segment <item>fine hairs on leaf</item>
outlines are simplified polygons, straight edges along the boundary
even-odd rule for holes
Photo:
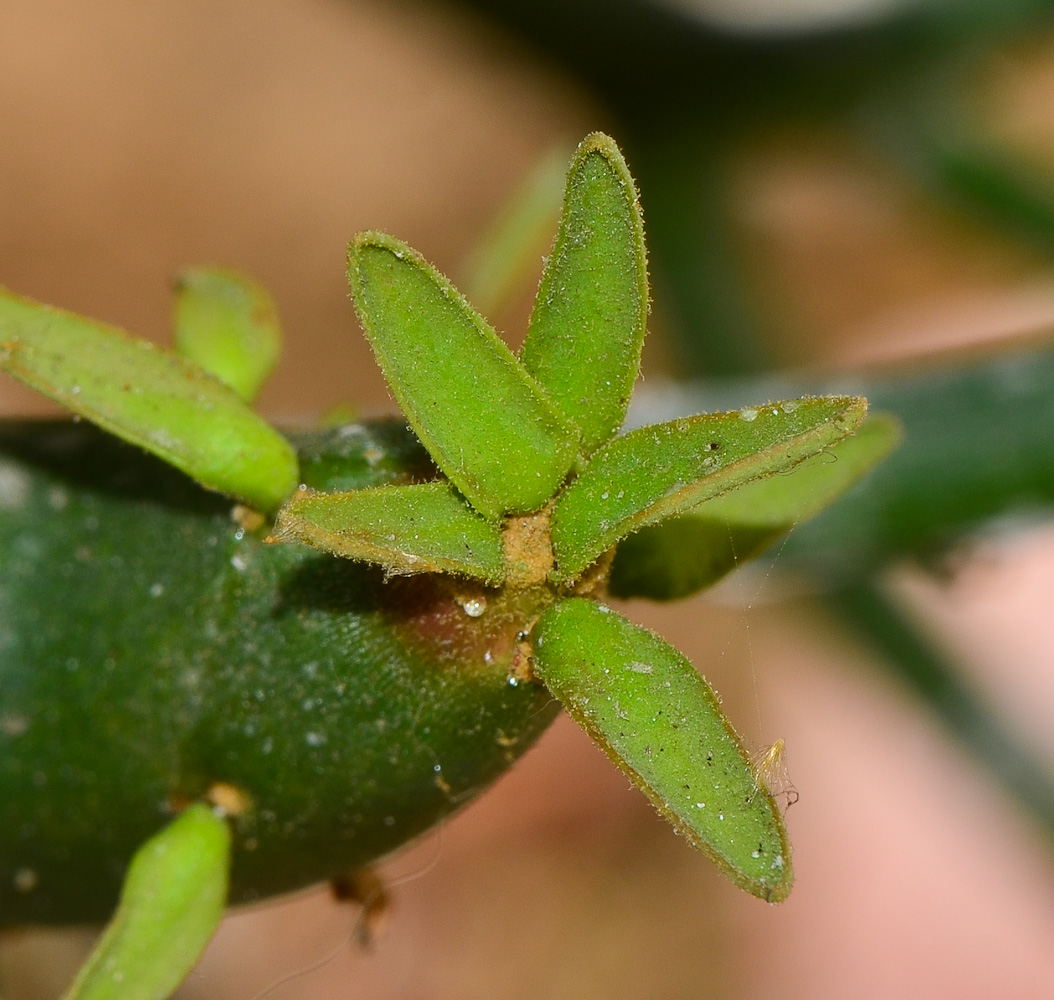
[[[353,297],[365,331],[395,397],[438,466],[481,514],[493,521],[506,513],[528,513],[540,508],[554,493],[573,463],[581,432],[565,418],[481,316],[422,256],[402,242],[379,232],[360,233],[349,249],[348,271]]]

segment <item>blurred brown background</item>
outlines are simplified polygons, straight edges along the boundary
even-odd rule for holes
[[[660,630],[700,665],[753,745],[786,738],[791,775],[802,797],[789,816],[799,882],[789,902],[773,908],[741,894],[671,834],[581,733],[563,719],[499,786],[430,839],[383,867],[398,884],[385,932],[368,952],[346,942],[355,915],[318,892],[231,916],[180,996],[244,999],[337,949],[331,962],[274,990],[274,998],[723,998],[1048,997],[1054,994],[1054,872],[1048,846],[938,732],[929,718],[803,601],[770,605],[776,580],[755,573],[722,587],[717,594],[670,607],[630,606],[629,615]],[[607,123],[603,112],[495,32],[438,5],[329,0],[99,0],[92,4],[8,0],[0,6],[0,283],[20,292],[165,340],[171,275],[187,263],[226,263],[255,275],[275,292],[287,329],[286,359],[261,403],[278,420],[311,420],[332,404],[351,401],[366,415],[394,408],[353,319],[342,266],[347,238],[366,226],[396,232],[454,275],[486,223],[538,156]],[[799,136],[771,136],[742,167],[741,215],[787,356],[835,363],[1032,330],[1054,317],[1054,290],[1046,263],[940,216],[855,151]],[[949,589],[905,577],[900,590],[967,656],[980,681],[1051,754],[1053,533],[984,548]],[[82,932],[26,932],[0,942],[0,990],[6,1000],[58,996],[90,938]],[[6,380],[0,387],[0,413],[47,412],[48,405]],[[676,365],[658,340],[649,346],[645,370],[654,377]],[[517,340],[525,311],[515,307],[495,319]]]

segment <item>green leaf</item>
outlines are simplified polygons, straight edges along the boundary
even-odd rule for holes
[[[624,539],[618,545],[606,587],[610,596],[622,599],[643,598],[660,601],[678,600],[711,586],[744,562],[760,554],[781,536],[781,529],[733,525],[689,514],[662,523],[648,526]]]
[[[857,397],[813,397],[740,409],[730,413],[708,414],[640,428],[612,441],[598,452],[587,468],[567,489],[555,505],[552,533],[558,580],[575,579],[602,553],[633,531],[684,512],[709,499],[752,480],[786,470],[850,434],[863,418],[867,401]]]
[[[685,657],[655,634],[588,600],[576,598],[562,601],[543,612],[534,630],[534,671],[578,723],[692,845],[706,852],[737,885],[772,903],[787,897],[793,881],[790,853],[781,812],[722,710],[716,694]]]
[[[801,463],[790,472],[753,481],[699,505],[685,515],[648,527],[624,539],[618,546],[608,582],[609,593],[620,598],[645,597],[664,601],[684,597],[716,582],[741,563],[760,553],[779,537],[822,510],[892,451],[901,439],[900,423],[888,415],[870,415],[853,435]]]
[[[231,495],[262,511],[271,513],[297,487],[297,456],[287,441],[250,409],[234,391],[190,361],[145,341],[134,339],[121,330],[0,291],[0,368],[68,409],[170,463],[210,489]]]
[[[504,579],[502,537],[498,528],[472,511],[447,482],[388,486],[338,493],[296,493],[279,513],[275,534],[280,538],[292,538],[340,556],[377,563],[394,574],[448,572],[475,578],[496,586]]]
[[[564,208],[558,235],[544,272],[521,356],[524,366],[547,389],[563,411],[583,430],[583,448],[589,453],[607,441],[621,426],[637,374],[648,314],[647,264],[642,217],[633,180],[615,142],[599,132],[586,137],[578,148],[568,174]]]
[[[692,515],[717,520],[730,525],[787,530],[818,513],[889,454],[902,440],[902,427],[897,419],[888,414],[871,414],[848,437],[806,459],[789,472],[754,481],[701,504],[692,511]]]
[[[493,226],[474,247],[461,270],[462,278],[459,283],[469,300],[484,315],[493,316],[524,288],[536,282],[538,261],[548,248],[558,221],[563,194],[568,150],[562,142],[541,158],[494,221]]]
[[[137,851],[127,872],[118,909],[66,996],[66,1000],[162,1000],[172,993],[193,967],[222,917],[226,902],[231,836],[226,822],[200,803],[189,808]]]
[[[495,333],[446,279],[407,245],[383,233],[361,233],[349,248],[349,280],[362,325],[394,394],[412,426],[440,468],[482,515],[494,520],[506,513],[527,513],[541,508],[558,489],[576,456],[579,433],[557,409]]]
[[[197,268],[184,271],[176,281],[175,326],[175,344],[177,351],[228,384],[247,402],[252,402],[277,362],[281,346],[281,331],[275,304],[266,290],[246,277],[229,270]]]

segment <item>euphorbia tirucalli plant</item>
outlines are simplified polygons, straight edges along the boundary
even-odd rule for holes
[[[278,322],[268,296],[233,272],[192,270],[177,283],[174,352],[6,292],[0,296],[0,367],[91,422],[10,422],[0,431],[0,920],[8,924],[78,922],[113,917],[70,997],[165,996],[182,980],[226,906],[345,876],[427,829],[498,777],[542,732],[562,705],[679,831],[747,892],[776,903],[791,891],[791,857],[781,810],[708,684],[676,649],[606,606],[607,595],[667,599],[707,585],[836,496],[895,444],[897,429],[854,396],[810,397],[691,417],[620,433],[639,364],[648,311],[645,245],[636,189],[615,143],[599,133],[585,138],[570,164],[561,223],[518,358],[446,278],[403,242],[379,232],[360,233],[349,247],[348,276],[361,324],[408,423],[381,419],[284,437],[249,406],[278,355]]]

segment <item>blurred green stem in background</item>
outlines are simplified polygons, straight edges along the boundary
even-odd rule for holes
[[[992,705],[966,681],[957,668],[878,585],[866,581],[828,596],[828,604],[857,637],[878,651],[893,674],[923,700],[960,743],[1023,805],[1050,838],[1054,838],[1054,774],[1049,766],[1027,747]]]

